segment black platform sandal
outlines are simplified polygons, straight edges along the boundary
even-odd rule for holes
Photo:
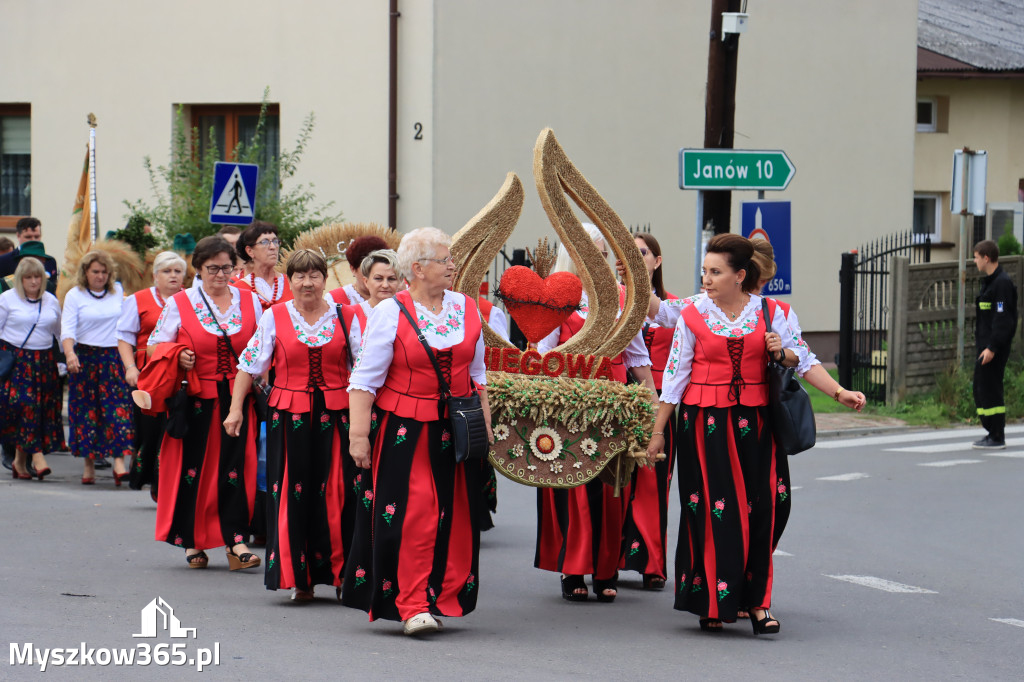
[[[588,600],[587,586],[582,575],[563,575],[561,578],[561,585],[562,597],[568,601],[581,602]]]
[[[610,579],[601,580],[594,578],[593,583],[596,598],[599,602],[610,603],[614,601],[617,595],[617,583],[618,573]],[[604,590],[614,590],[616,594],[606,595]]]
[[[706,618],[700,618],[699,622],[700,628],[703,632],[711,632],[720,633],[724,631],[723,623],[720,619]]]
[[[200,569],[204,569],[208,567],[208,557],[204,551],[200,550],[199,552],[191,555],[186,554],[186,561],[189,567],[189,568]]]
[[[767,634],[777,634],[780,630],[780,622],[772,616],[769,610],[765,609],[763,618],[757,619],[752,609],[750,612],[750,619],[752,626],[754,635]]]
[[[665,587],[666,581],[665,579],[655,574],[644,574],[643,579],[643,590],[661,590]]]

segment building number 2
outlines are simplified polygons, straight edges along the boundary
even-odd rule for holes
[[[414,124],[414,130],[415,132],[413,140],[423,140],[423,125],[419,122],[414,123]]]

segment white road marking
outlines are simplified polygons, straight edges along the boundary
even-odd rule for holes
[[[822,574],[827,577],[859,585],[892,593],[925,594],[938,594],[937,592],[927,589],[903,584],[872,576],[842,575],[836,575]]]
[[[957,460],[947,460],[924,463],[918,463],[918,466],[937,467],[948,467],[966,464],[982,463],[984,460],[970,459],[959,459]]]
[[[1015,458],[1024,458],[1024,451],[991,451],[982,453],[986,456],[992,457]]]
[[[786,552],[782,550],[776,549],[774,552],[774,556],[791,557],[793,556],[793,554]]]
[[[886,448],[887,452],[930,453],[952,452],[962,450],[973,450],[971,441],[964,442],[949,443],[930,445],[913,446],[894,448]],[[1008,439],[1005,443],[1009,446],[1015,446],[1024,445],[1024,439]]]
[[[791,486],[791,490],[794,491],[799,490],[803,488],[803,486]],[[1024,454],[1023,452],[1022,454]]]
[[[992,621],[1005,624],[1012,625],[1018,627],[1024,628],[1024,620],[1022,620],[1011,618],[990,618]]]
[[[981,428],[971,428],[969,429],[951,429],[919,432],[899,435],[819,440],[816,444],[815,449],[837,449],[855,447],[859,447],[941,440],[963,439],[968,438],[975,439],[987,435],[987,431]],[[1005,434],[1024,434],[1024,424],[1005,427]]]
[[[851,481],[870,477],[869,475],[864,473],[848,473],[837,475],[817,478],[816,480],[823,481]]]

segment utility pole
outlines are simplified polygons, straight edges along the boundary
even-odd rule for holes
[[[704,149],[733,148],[734,137],[735,97],[739,34],[729,34],[722,40],[722,12],[740,12],[746,0],[712,0],[709,42],[708,71],[706,91]],[[729,232],[731,217],[731,191],[708,191],[703,193],[703,225],[712,224],[716,234]]]

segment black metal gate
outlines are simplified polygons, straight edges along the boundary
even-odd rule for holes
[[[909,231],[884,237],[863,246],[858,250],[842,254],[840,274],[840,325],[839,352],[837,360],[840,383],[849,390],[862,391],[870,402],[884,402],[887,361],[887,340],[889,320],[889,277],[892,256],[908,256],[912,263],[930,262],[931,242]]]

